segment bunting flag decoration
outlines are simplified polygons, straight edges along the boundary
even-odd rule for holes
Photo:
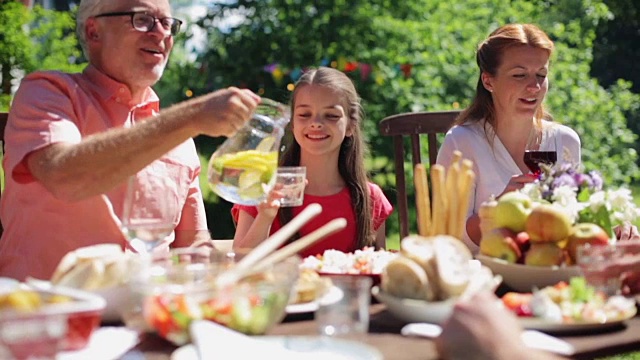
[[[361,81],[367,81],[372,78],[377,84],[381,85],[385,83],[385,77],[374,65],[367,63],[351,60],[341,56],[334,60],[323,58],[320,62],[319,66],[330,66],[346,73],[354,73],[359,75]],[[276,62],[269,64],[263,66],[263,71],[271,74],[275,83],[280,86],[284,83],[285,77],[288,77],[286,86],[289,91],[292,91],[294,87],[292,83],[296,82],[309,67],[302,67],[287,68]],[[395,64],[393,68],[397,74],[401,74],[405,79],[412,76],[413,64],[409,63]]]

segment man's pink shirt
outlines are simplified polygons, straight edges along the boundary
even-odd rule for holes
[[[159,111],[159,102],[155,93],[149,88],[143,101],[138,104],[133,103],[129,89],[89,65],[82,74],[69,74],[58,72],[36,72],[24,78],[12,104],[5,135],[5,156],[3,162],[5,173],[5,188],[0,201],[0,216],[4,229],[0,244],[0,275],[23,280],[27,275],[48,280],[63,255],[79,247],[102,243],[115,243],[124,246],[126,241],[119,227],[119,221],[126,185],[122,184],[105,194],[70,203],[56,198],[33,177],[26,165],[26,158],[29,153],[54,143],[79,143],[83,138],[112,128],[129,127],[136,122],[154,115]],[[169,197],[178,203],[181,213],[175,213],[176,230],[207,230],[207,225],[199,182],[200,164],[193,140],[190,139],[177,147],[139,173],[138,177],[148,176],[157,168],[178,184],[172,192],[153,195]]]

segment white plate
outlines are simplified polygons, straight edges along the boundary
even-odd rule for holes
[[[520,292],[531,292],[534,287],[541,288],[554,285],[561,281],[568,282],[572,276],[581,276],[581,272],[578,266],[550,267],[532,266],[521,264],[513,264],[500,259],[495,258],[480,254],[475,256],[481,263],[491,269],[493,273],[501,275],[505,284],[514,290]]]
[[[451,299],[443,301],[437,301],[431,302],[420,300],[400,298],[385,293],[377,286],[371,289],[373,296],[379,301],[385,304],[387,308],[393,315],[406,322],[422,322],[440,324],[449,317],[453,309],[456,299]]]
[[[131,295],[129,286],[125,284],[123,284],[109,288],[90,291],[93,293],[102,297],[106,300],[107,305],[102,317],[102,322],[118,322],[122,321],[122,311],[129,308],[131,305],[130,299]]]
[[[624,318],[609,321],[602,323],[583,322],[566,324],[568,323],[558,323],[538,318],[534,318],[520,317],[519,320],[522,326],[527,329],[553,333],[570,333],[587,332],[602,331],[620,326],[627,320],[635,316],[636,312],[634,308],[634,311]]]
[[[313,359],[349,360],[382,360],[383,356],[378,350],[368,345],[353,341],[326,337],[308,336],[264,336],[256,338],[278,344],[290,350],[296,351],[301,353],[301,358],[313,357]],[[198,360],[198,355],[195,345],[189,344],[176,349],[171,355],[171,360]]]
[[[317,299],[313,301],[304,303],[295,304],[291,304],[286,307],[286,314],[294,314],[315,312],[319,306],[319,302],[321,301],[326,304],[332,304],[337,302],[341,299],[343,294],[341,290],[337,286],[332,286],[324,296],[319,300]]]

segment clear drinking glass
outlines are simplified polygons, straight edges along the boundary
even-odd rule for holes
[[[277,172],[276,184],[280,186],[279,191],[284,195],[280,201],[280,207],[291,207],[303,205],[306,174],[306,167],[298,166],[288,166],[286,167],[278,167]]]
[[[291,117],[287,106],[269,99],[263,98],[249,122],[233,136],[225,141],[211,157],[209,164],[208,175],[209,182],[214,192],[227,201],[243,205],[256,205],[263,201],[274,186],[275,182],[279,148],[285,127]]]
[[[333,285],[337,287],[340,291],[340,296],[336,298],[323,298],[319,303],[319,307],[315,314],[315,318],[318,328],[319,334],[327,336],[344,336],[348,337],[361,335],[368,333],[369,323],[369,309],[371,294],[372,278],[365,276],[336,276],[331,278]]]
[[[158,246],[167,240],[168,236],[172,234],[180,209],[173,196],[176,184],[171,181],[162,170],[155,168],[151,171],[141,172],[129,178],[125,195],[121,221],[121,228],[132,249],[141,254],[149,254]]]
[[[612,271],[612,265],[616,260],[621,259],[624,255],[624,249],[618,247],[614,245],[598,245],[584,244],[577,247],[577,263],[588,284],[592,286],[598,291],[602,292],[609,296],[620,294],[622,285],[621,273],[616,271]]]

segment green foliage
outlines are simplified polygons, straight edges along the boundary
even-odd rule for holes
[[[638,112],[638,95],[630,92],[630,84],[622,81],[606,90],[590,77],[592,50],[597,27],[612,17],[603,1],[587,0],[539,1],[468,0],[464,2],[415,0],[398,3],[386,0],[267,0],[261,1],[242,0],[215,5],[206,17],[197,23],[208,32],[209,48],[198,59],[197,80],[189,84],[195,92],[200,93],[231,85],[251,88],[266,97],[288,102],[287,84],[296,80],[286,72],[281,79],[264,70],[265,65],[277,63],[282,70],[319,66],[328,60],[335,61],[340,69],[349,60],[374,66],[372,75],[364,78],[360,70],[349,72],[363,100],[367,117],[363,125],[371,151],[367,164],[373,179],[383,187],[390,198],[395,200],[391,139],[379,136],[377,124],[383,117],[402,112],[428,110],[444,110],[467,106],[473,95],[478,76],[474,53],[477,44],[498,26],[512,22],[529,22],[539,24],[556,41],[557,49],[551,71],[551,88],[546,103],[558,121],[574,128],[580,134],[583,145],[583,162],[588,169],[600,169],[610,183],[628,182],[638,178],[637,154],[634,148],[636,137],[626,126],[625,116]],[[400,69],[402,64],[411,64],[411,74],[405,77]],[[237,21],[224,27],[214,26],[233,16]],[[389,221],[390,233],[397,232],[396,221]]]
[[[46,10],[39,6],[35,6],[30,10],[19,1],[0,1],[0,23],[2,23],[2,32],[0,36],[0,62],[2,85],[0,89],[0,111],[6,111],[9,107],[12,93],[12,89],[15,85],[15,77],[37,70],[56,70],[72,72],[79,71],[83,66],[76,63],[80,56],[80,52],[75,34],[75,23],[71,13]]]

